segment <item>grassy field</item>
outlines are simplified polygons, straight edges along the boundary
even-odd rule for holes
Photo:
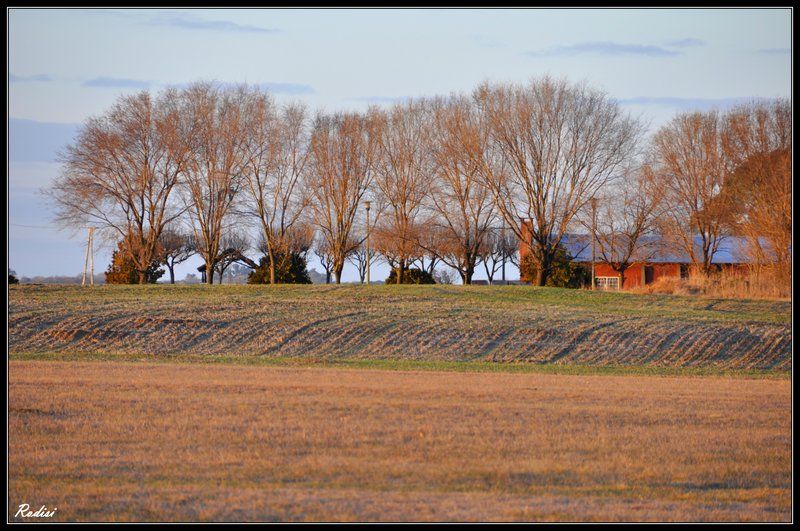
[[[791,517],[791,382],[786,379],[652,377],[479,372],[449,372],[104,361],[83,362],[12,360],[9,364],[9,519],[19,503],[57,507],[56,520],[201,520],[270,521],[413,520],[788,521]]]
[[[9,292],[9,519],[21,503],[58,509],[55,519],[67,521],[320,521],[447,521],[454,520],[587,521],[788,521],[791,517],[791,302],[714,299],[512,287],[413,286],[97,286],[11,286]]]
[[[632,371],[671,369],[703,371],[777,371],[786,374],[791,368],[791,302],[695,298],[666,295],[640,295],[519,286],[499,287],[430,286],[350,286],[106,286],[90,288],[63,286],[11,286],[9,296],[9,349],[13,356],[28,358],[79,357],[211,358],[252,361],[298,359],[304,362],[351,363],[370,361],[427,363],[496,362],[549,366],[627,368]]]

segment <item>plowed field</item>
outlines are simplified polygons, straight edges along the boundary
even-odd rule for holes
[[[791,303],[609,293],[527,287],[399,286],[222,286],[73,287],[11,286],[9,296],[9,347],[11,352],[106,352],[163,356],[180,354],[338,359],[529,362],[605,366],[706,367],[726,369],[787,370],[791,368]]]

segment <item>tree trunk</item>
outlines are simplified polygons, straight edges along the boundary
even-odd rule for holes
[[[146,272],[140,271],[138,273],[138,282],[141,286],[142,285],[146,284],[147,280],[147,277]]]
[[[214,268],[213,264],[209,264],[207,261],[206,266],[206,283],[213,286]]]
[[[550,270],[551,261],[549,257],[543,257],[540,261],[536,276],[535,282],[537,286],[541,287],[545,286],[549,276]]]
[[[711,259],[710,257],[704,257],[704,262],[702,267],[702,271],[703,275],[707,278],[710,277],[712,268]]]
[[[276,284],[275,273],[275,262],[274,253],[271,248],[271,246],[268,246],[268,259],[269,263],[270,283],[272,285]]]
[[[335,266],[334,274],[335,276],[335,283],[337,284],[341,284],[341,278],[344,265],[345,264],[343,264]]]
[[[466,285],[471,285],[472,283],[472,279],[474,275],[474,267],[467,267],[463,273],[462,276],[462,282]],[[491,283],[491,277],[489,280],[490,280]]]
[[[400,259],[399,261],[397,278],[396,279],[396,284],[398,285],[402,284],[403,277],[405,270],[405,259]]]

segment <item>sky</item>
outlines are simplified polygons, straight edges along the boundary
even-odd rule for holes
[[[281,101],[304,101],[313,111],[362,110],[371,104],[390,105],[398,99],[469,91],[483,81],[522,82],[545,74],[601,88],[627,111],[647,122],[652,132],[680,111],[726,107],[755,98],[791,97],[791,11],[787,9],[585,9],[409,10],[217,9],[179,10],[8,9],[8,266],[20,276],[80,274],[84,260],[86,234],[54,225],[51,207],[40,193],[61,171],[54,159],[87,118],[103,113],[122,95],[200,80],[258,83]],[[110,261],[111,247],[95,249],[95,272],[101,273]],[[194,259],[178,268],[179,280],[198,266]],[[373,279],[386,277],[386,266],[373,269]],[[344,280],[357,280],[356,271],[347,266]],[[322,270],[313,257],[309,266]]]

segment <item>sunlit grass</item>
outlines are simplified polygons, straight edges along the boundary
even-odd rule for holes
[[[366,369],[396,371],[417,371],[515,373],[580,375],[650,376],[655,377],[713,377],[768,378],[787,379],[791,377],[791,372],[786,370],[741,370],[707,367],[678,367],[643,365],[598,366],[570,364],[520,363],[504,363],[477,361],[462,362],[458,361],[432,361],[389,359],[329,359],[286,357],[268,357],[253,355],[242,355],[238,356],[181,354],[169,356],[106,352],[82,352],[78,351],[44,352],[25,351],[9,353],[9,360],[47,361],[111,361],[135,363],[235,365],[248,366],[312,368]]]
[[[9,365],[9,513],[25,499],[58,507],[58,520],[346,521],[350,520],[787,521],[791,518],[791,381],[725,377],[704,378],[415,370],[381,370],[372,362],[360,371],[326,366],[245,366],[226,363],[74,362],[12,360]]]

